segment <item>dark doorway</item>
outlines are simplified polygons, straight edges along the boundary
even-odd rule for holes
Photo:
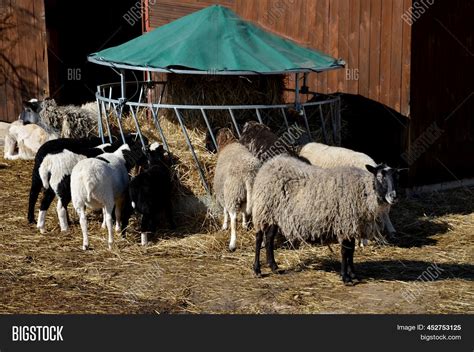
[[[88,63],[86,58],[88,54],[125,42],[138,36],[142,33],[142,23],[140,19],[131,24],[125,20],[127,13],[138,7],[141,1],[135,0],[114,1],[110,0],[93,1],[89,0],[75,1],[45,0],[46,25],[48,36],[48,58],[50,89],[50,96],[54,98],[61,104],[81,104],[95,99],[94,95],[98,84],[118,81],[118,76],[109,68]]]

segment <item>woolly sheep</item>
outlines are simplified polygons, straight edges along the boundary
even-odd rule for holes
[[[148,154],[148,164],[145,168],[145,170],[132,179],[129,186],[129,193],[132,207],[142,216],[140,228],[141,234],[141,245],[147,245],[148,239],[148,234],[156,232],[157,222],[157,215],[162,211],[164,212],[171,228],[175,228],[175,225],[172,214],[171,191],[172,186],[170,169],[171,165],[171,156],[157,143],[150,145],[150,150]]]
[[[303,146],[299,154],[300,156],[305,158],[312,164],[324,168],[332,168],[342,166],[350,166],[365,170],[367,164],[373,167],[377,166],[374,160],[364,153],[357,152],[346,148],[330,146],[319,143],[309,143]],[[381,213],[382,219],[384,226],[392,237],[395,235],[396,231],[390,219],[389,215],[391,202],[389,198],[388,203],[382,204],[383,210]]]
[[[353,254],[356,240],[369,239],[379,236],[380,203],[385,202],[387,194],[393,191],[390,180],[397,171],[382,165],[375,167],[368,166],[366,171],[352,167],[344,167],[329,169],[323,169],[286,156],[277,156],[263,165],[256,177],[252,197],[252,213],[254,225],[257,233],[256,240],[254,271],[258,277],[261,273],[259,256],[261,244],[264,234],[266,239],[267,261],[274,273],[278,268],[273,255],[274,238],[278,229],[288,240],[319,240],[326,242],[337,239],[341,246],[342,261],[341,274],[344,283],[350,284],[356,277],[353,265]]]
[[[233,252],[236,248],[237,235],[236,234],[236,220],[238,213],[242,213],[242,226],[247,229],[247,218],[251,213],[251,196],[254,179],[260,166],[260,161],[249,152],[244,146],[237,142],[230,129],[221,129],[218,134],[217,141],[219,148],[218,159],[215,172],[213,189],[218,203],[222,206],[224,211],[223,230],[227,229],[229,215],[231,224],[231,239],[229,245],[229,250]]]
[[[71,197],[74,208],[79,216],[81,228],[83,235],[83,249],[87,250],[89,246],[87,223],[85,208],[102,209],[104,214],[108,235],[108,244],[110,250],[113,244],[112,213],[115,206],[115,214],[117,225],[115,229],[124,231],[128,218],[122,218],[122,211],[126,206],[128,202],[127,195],[128,195],[129,171],[143,155],[137,144],[130,146],[126,144],[117,149],[114,153],[104,153],[95,158],[84,159],[78,162],[74,167],[71,174]]]

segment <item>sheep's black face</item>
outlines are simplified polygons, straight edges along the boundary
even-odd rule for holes
[[[366,165],[367,170],[372,173],[375,177],[375,183],[377,192],[380,198],[387,202],[389,204],[395,204],[398,200],[399,174],[400,170],[391,168],[385,164],[380,164],[375,167],[368,165]]]
[[[36,123],[40,120],[39,112],[41,111],[42,107],[42,106],[41,102],[37,101],[25,101],[24,104],[23,111],[20,113],[19,118],[23,123],[23,124]]]

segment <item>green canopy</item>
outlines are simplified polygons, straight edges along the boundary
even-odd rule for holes
[[[234,12],[225,7],[215,5],[196,12],[153,30],[121,45],[92,54],[88,58],[90,62],[116,67],[143,70],[188,73],[235,74],[250,73],[271,74],[293,72],[318,72],[344,67],[344,61],[338,60],[318,51],[305,48],[291,41],[265,31],[259,27],[238,17]]]

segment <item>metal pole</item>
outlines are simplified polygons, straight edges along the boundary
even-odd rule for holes
[[[259,122],[259,123],[263,124],[263,123],[259,109],[256,109],[257,118]]]
[[[284,120],[287,130],[289,130],[289,126],[285,110],[284,108],[281,108],[281,110]]]
[[[103,101],[101,103],[103,113],[104,111],[105,118],[105,122],[110,143],[112,144],[113,143],[113,139],[110,128],[108,119],[109,117],[109,111],[105,108],[105,104]]]
[[[233,112],[231,108],[228,109],[228,110],[230,114],[232,122],[239,138],[240,138],[241,135],[239,129],[238,125]]]
[[[295,107],[298,112],[302,111],[301,110],[300,97],[299,76],[299,73],[295,73]]]
[[[309,125],[308,118],[307,120],[307,116],[304,105],[302,108],[303,113],[303,117],[308,134],[311,140],[313,140],[311,131]]]
[[[144,141],[138,121],[137,117],[136,112],[138,112],[138,108],[137,106],[137,110],[135,113],[135,109],[132,107],[130,107],[137,131],[138,134],[144,151],[146,149],[146,145]]]
[[[180,113],[177,108],[174,108],[175,113],[177,117],[183,133],[185,137],[186,142],[192,154],[194,160],[198,168],[198,169],[202,183],[205,188],[208,195],[211,195],[211,193],[205,178],[204,172],[195,153],[194,149],[190,140],[185,126],[182,120],[181,114]]]
[[[324,140],[327,145],[328,143],[328,138],[325,125],[324,117],[322,109],[322,105],[320,103],[319,107],[321,123],[323,135]]]
[[[121,122],[122,111],[122,107],[117,107],[116,105],[112,103],[114,111],[116,115],[120,133],[122,140],[123,144],[126,144],[126,142],[122,127]]]
[[[204,109],[200,109],[206,125],[211,137],[213,143],[217,151],[218,151],[218,146],[214,135],[212,129],[208,120],[207,115]]]
[[[170,151],[166,138],[159,122],[159,120],[157,114],[154,109],[152,105],[150,103],[150,107],[155,125],[156,129],[157,128],[163,143],[164,147],[166,151],[170,152]]]
[[[102,117],[100,105],[99,100],[100,93],[100,89],[98,86],[98,91],[96,96],[96,100],[98,115],[98,128],[99,136],[101,139],[103,145],[105,142],[105,140],[103,130]]]

